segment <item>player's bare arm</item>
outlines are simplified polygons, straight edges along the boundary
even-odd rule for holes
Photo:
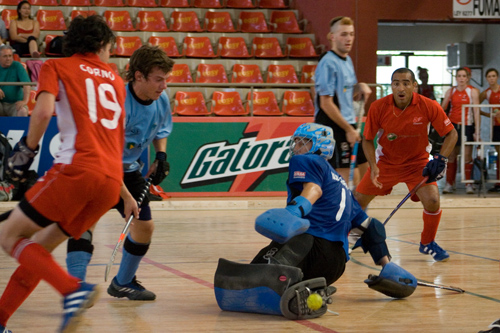
[[[301,196],[305,197],[307,199],[311,202],[311,205],[315,203],[322,195],[323,191],[319,185],[311,182],[309,182],[303,184],[303,189],[301,193]]]
[[[354,86],[353,95],[353,99],[356,100],[363,100],[367,101],[369,98],[372,92],[371,88],[367,84],[363,82],[360,82],[355,85]]]
[[[323,95],[320,98],[320,106],[323,111],[327,114],[329,118],[342,128],[346,133],[346,137],[351,146],[352,146],[357,142],[361,140],[359,133],[355,130],[353,126],[346,121],[341,114],[341,113],[337,106],[333,103],[333,96]]]
[[[26,141],[27,146],[31,149],[36,149],[40,140],[45,132],[52,117],[54,111],[55,105],[55,96],[47,92],[43,92],[38,95],[37,102],[31,116],[30,121],[28,133]]]
[[[447,157],[451,154],[455,147],[456,143],[458,139],[458,135],[457,131],[454,129],[447,133],[443,142],[443,144],[440,150],[440,154]]]
[[[362,144],[364,152],[370,167],[371,171],[371,179],[374,185],[379,188],[382,188],[382,184],[378,181],[379,171],[379,169],[376,163],[375,150],[374,140],[368,140],[364,138],[363,139]]]
[[[134,215],[135,219],[139,217],[139,212],[140,210],[137,204],[137,202],[132,195],[128,190],[125,184],[122,179],[122,182],[120,190],[120,197],[123,199],[124,203],[124,208],[125,220],[128,220],[131,215]]]

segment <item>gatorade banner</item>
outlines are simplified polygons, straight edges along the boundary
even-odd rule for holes
[[[309,117],[233,117],[223,118],[191,117],[187,118],[175,117],[173,132],[168,139],[167,148],[168,160],[171,166],[170,174],[160,186],[171,196],[267,196],[286,195],[286,182],[288,174],[289,150],[289,139],[299,125],[314,120]]]

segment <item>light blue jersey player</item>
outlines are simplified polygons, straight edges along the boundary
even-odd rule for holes
[[[361,236],[363,251],[370,252],[375,264],[383,266],[380,276],[371,276],[365,281],[370,287],[391,297],[402,298],[412,294],[418,283],[414,276],[390,261],[390,256],[385,240],[385,228],[378,220],[368,217],[354,198],[343,180],[327,161],[332,156],[335,144],[331,127],[307,122],[299,126],[291,138],[290,150],[291,156],[289,170],[287,207],[268,210],[256,219],[255,227],[258,232],[272,240],[270,244],[261,250],[250,264],[235,263],[221,258],[215,276],[215,295],[220,308],[224,310],[282,315],[290,319],[306,319],[318,317],[325,313],[332,300],[331,296],[335,290],[331,285],[340,278],[349,259],[347,235],[353,229],[358,229]],[[307,299],[311,293],[318,293],[324,301],[320,309],[312,309],[307,306]]]

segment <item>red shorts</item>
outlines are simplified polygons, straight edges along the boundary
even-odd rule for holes
[[[387,195],[391,193],[394,186],[400,183],[406,183],[409,191],[414,188],[414,187],[423,180],[422,172],[428,161],[424,160],[423,161],[411,164],[405,164],[404,166],[398,165],[389,165],[381,162],[377,163],[379,170],[379,174],[378,181],[383,185],[382,188],[378,188],[372,183],[371,176],[371,169],[370,167],[356,188],[356,191],[362,194],[369,195],[374,195],[378,196]],[[413,195],[411,199],[416,202],[419,201],[417,195]],[[422,186],[433,185],[437,186],[436,182],[423,184]]]
[[[40,177],[36,184],[25,193],[25,198],[36,211],[47,219],[59,224],[60,228],[67,234],[77,239],[119,201],[121,183],[117,180],[105,175],[97,169],[93,170],[72,165],[56,164],[44,176]]]

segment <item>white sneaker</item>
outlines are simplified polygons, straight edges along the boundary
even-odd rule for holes
[[[466,192],[466,194],[474,194],[474,192],[473,185],[471,184],[466,184],[465,188]]]
[[[443,194],[446,194],[453,193],[453,186],[451,184],[447,183],[446,184],[443,190]]]

